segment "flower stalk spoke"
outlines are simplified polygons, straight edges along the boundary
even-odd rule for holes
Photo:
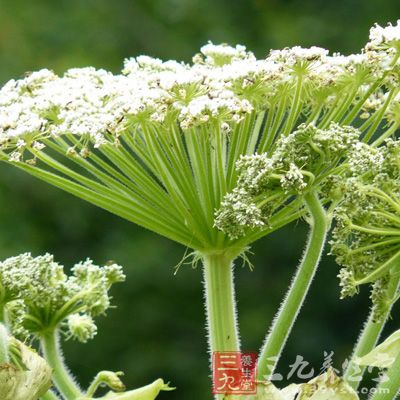
[[[315,275],[324,246],[329,225],[325,211],[318,198],[314,192],[306,195],[304,199],[311,221],[310,223],[311,229],[307,246],[300,265],[296,273],[295,277],[278,313],[273,322],[269,333],[261,350],[258,365],[258,380],[268,380],[275,368],[291,330],[303,304],[312,281]]]

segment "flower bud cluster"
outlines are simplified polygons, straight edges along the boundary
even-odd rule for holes
[[[274,151],[271,155],[266,153],[249,156],[244,156],[237,162],[238,180],[236,188],[230,193],[226,195],[220,209],[217,213],[215,222],[216,226],[234,238],[241,236],[249,229],[261,227],[267,224],[275,211],[281,207],[287,199],[303,195],[311,188],[322,185],[329,175],[329,171],[336,167],[339,162],[358,144],[359,131],[353,127],[337,125],[333,123],[326,129],[320,129],[312,124],[301,124],[293,134],[279,138]]]
[[[338,263],[342,268],[339,274],[342,298],[356,294],[360,285],[366,283],[371,285],[371,297],[375,319],[381,320],[390,307],[395,293],[390,289],[396,280],[400,258],[400,204],[399,200],[400,192],[400,141],[388,139],[383,147],[376,148],[364,144],[356,146],[353,153],[349,158],[349,167],[348,176],[345,182],[344,196],[335,212],[336,222],[331,243],[332,247],[331,251],[335,256]]]
[[[67,335],[83,342],[93,338],[97,331],[93,318],[106,312],[110,305],[109,289],[115,283],[124,281],[125,277],[122,271],[122,267],[116,264],[112,264],[101,267],[96,265],[89,259],[74,266],[71,270],[72,274],[67,276],[62,265],[54,261],[53,255],[47,254],[34,258],[29,252],[18,256],[9,258],[0,263],[0,275],[1,301],[5,309],[7,320],[14,334],[18,336],[25,336],[36,335],[49,328],[59,328],[66,330]]]

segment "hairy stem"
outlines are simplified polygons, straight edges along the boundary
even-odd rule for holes
[[[83,394],[64,364],[62,355],[58,340],[58,335],[56,331],[52,330],[45,334],[41,338],[41,344],[44,355],[47,361],[53,370],[53,380],[55,385],[59,391],[66,400],[75,400]]]
[[[349,363],[344,373],[343,377],[348,383],[351,386],[356,390],[360,384],[366,368],[367,367],[355,365],[354,360],[367,354],[375,348],[383,329],[390,315],[392,307],[391,305],[382,317],[380,322],[374,322],[373,316],[373,312],[370,313],[357,342],[355,346]],[[389,298],[393,298],[396,294],[400,285],[400,276],[392,280],[389,289]]]
[[[207,318],[207,323],[209,339],[209,346],[211,355],[215,352],[240,351],[239,335],[237,326],[236,315],[236,307],[234,294],[233,277],[233,258],[223,253],[219,254],[207,254],[203,255],[204,271],[204,278]],[[220,397],[215,397],[226,399],[229,397]]]
[[[304,301],[317,268],[324,247],[326,236],[329,226],[325,211],[318,198],[315,193],[308,193],[304,199],[311,219],[310,224],[311,228],[307,246],[300,265],[297,271],[288,293],[274,321],[265,341],[260,353],[258,365],[258,380],[265,380],[269,378],[273,372],[275,368],[287,339]]]
[[[53,392],[50,390],[39,398],[41,399],[39,400],[60,400],[58,396]]]
[[[387,372],[387,376],[376,388],[373,395],[370,398],[370,400],[393,400],[397,398],[399,393],[400,385],[400,352],[396,358],[393,364]]]

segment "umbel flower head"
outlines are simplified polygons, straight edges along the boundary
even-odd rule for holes
[[[106,312],[110,305],[109,290],[114,283],[121,282],[125,279],[121,266],[112,264],[101,267],[96,265],[89,259],[72,267],[72,275],[67,276],[62,265],[54,261],[53,255],[47,254],[34,258],[29,252],[18,256],[9,258],[0,263],[0,288],[2,307],[5,311],[5,317],[15,335],[24,337],[32,335],[39,335],[48,330],[61,328],[68,336],[84,342],[94,337],[97,331],[93,318]]]
[[[194,59],[192,64],[161,60],[143,56],[126,60],[122,75],[92,68],[70,69],[62,77],[46,69],[32,73],[22,79],[9,81],[0,91],[0,155],[3,160],[13,164],[39,178],[125,218],[199,251],[231,247],[244,247],[259,237],[296,217],[296,213],[258,232],[251,233],[237,242],[214,228],[214,211],[218,209],[225,194],[232,191],[236,184],[237,174],[234,164],[244,155],[271,153],[280,137],[288,137],[303,124],[330,132],[333,126],[358,128],[363,141],[368,141],[380,132],[380,141],[392,135],[400,125],[399,83],[400,26],[400,25],[371,28],[370,40],[360,54],[345,56],[338,54],[329,55],[327,50],[316,47],[307,49],[299,47],[271,51],[266,58],[259,60],[242,46],[215,45],[209,42]],[[294,182],[302,186],[297,165],[291,173],[286,191],[291,192]]]
[[[400,141],[388,139],[384,146],[377,148],[363,144],[358,145],[349,161],[349,175],[346,181],[342,182],[344,194],[343,198],[335,212],[336,224],[333,231],[332,252],[336,257],[338,264],[342,266],[339,276],[341,281],[342,297],[352,296],[357,293],[360,285],[365,284],[370,284],[372,288],[371,295],[375,320],[380,320],[390,308],[394,300],[399,279],[400,247]]]

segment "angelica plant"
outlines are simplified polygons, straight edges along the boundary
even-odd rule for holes
[[[379,144],[395,134],[400,124],[399,86],[400,23],[394,26],[372,27],[369,41],[360,54],[345,56],[316,47],[306,49],[299,47],[271,51],[266,58],[259,60],[243,46],[205,44],[190,64],[161,60],[143,56],[126,60],[122,75],[92,68],[70,69],[62,77],[46,69],[32,73],[22,79],[9,81],[0,91],[0,153],[2,160],[81,198],[188,247],[203,264],[209,335],[211,351],[239,351],[240,343],[236,317],[233,282],[233,262],[256,240],[300,217],[307,216],[311,225],[310,238],[296,279],[298,283],[276,319],[285,323],[273,326],[270,337],[274,338],[273,353],[279,355],[285,341],[284,326],[291,327],[304,298],[319,260],[329,225],[329,216],[323,204],[335,204],[336,194],[329,190],[329,177],[338,176],[344,171],[346,152],[357,140]],[[240,171],[247,167],[248,180]],[[249,187],[255,183],[260,189]]]
[[[69,276],[64,271],[64,267],[55,261],[53,256],[49,254],[33,257],[29,252],[0,262],[0,292],[2,319],[13,336],[29,342],[39,341],[41,350],[50,367],[41,365],[38,370],[43,369],[42,374],[52,375],[52,379],[59,394],[65,400],[92,399],[99,386],[108,386],[112,391],[105,398],[126,400],[145,399],[153,400],[161,390],[171,390],[161,379],[146,387],[126,392],[119,373],[103,371],[98,374],[86,392],[81,389],[64,364],[61,347],[60,337],[67,339],[74,339],[82,343],[94,338],[97,332],[95,318],[106,313],[111,305],[109,291],[112,285],[126,280],[121,265],[109,264],[102,267],[97,266],[89,259],[74,265]],[[40,395],[45,400],[58,399],[52,392],[36,394],[32,392],[32,400],[37,400]],[[22,357],[22,367],[26,359]],[[25,385],[20,382],[16,386]],[[27,352],[23,346],[22,351]],[[142,393],[141,398],[137,393]],[[14,399],[18,397],[6,397]]]

